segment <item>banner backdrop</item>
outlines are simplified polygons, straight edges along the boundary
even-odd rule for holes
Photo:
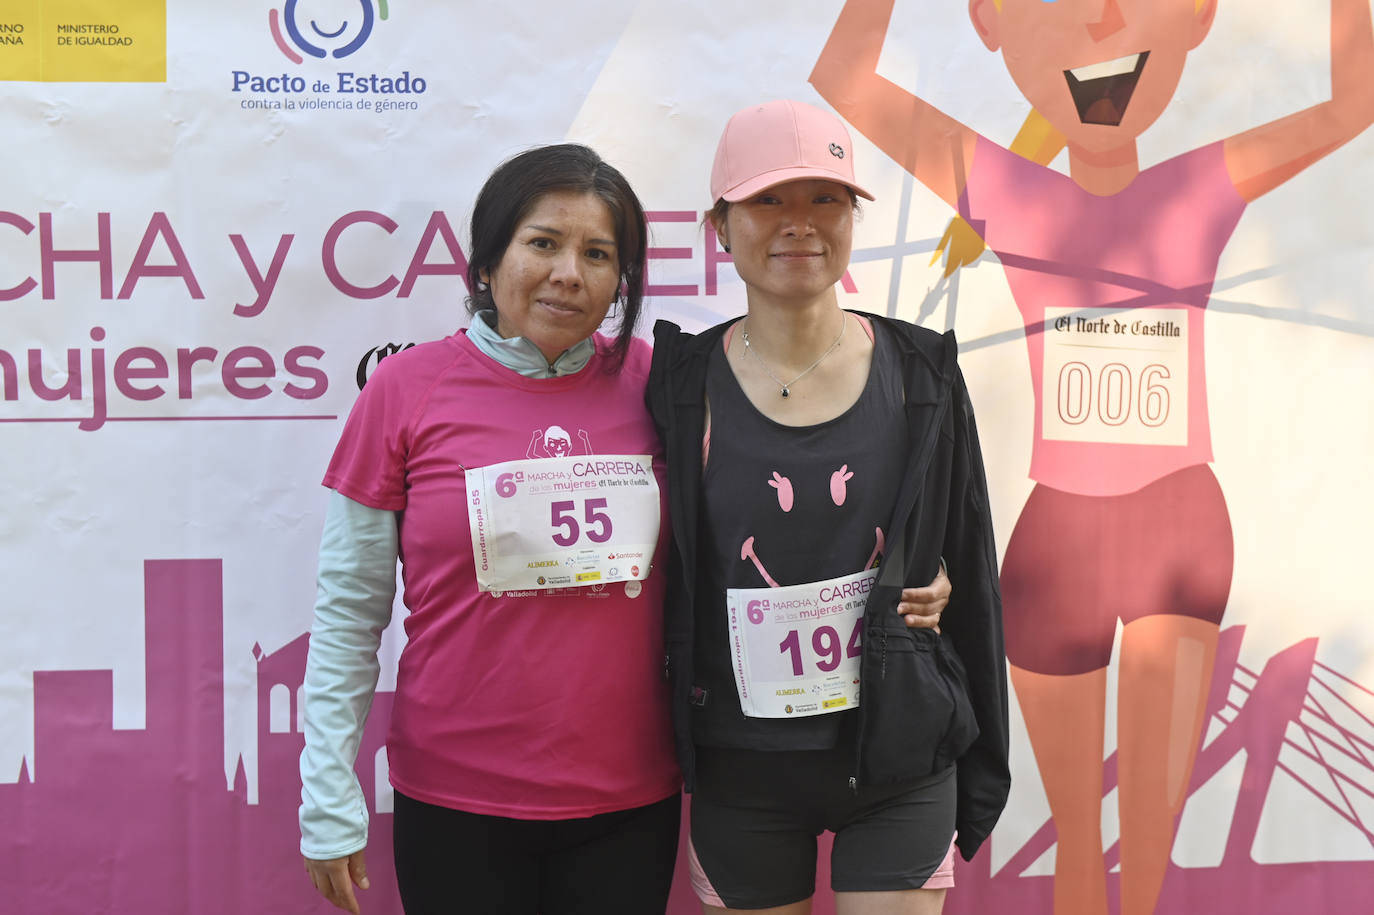
[[[0,881],[10,912],[326,912],[302,872],[297,846],[299,703],[325,494],[317,483],[358,388],[381,358],[464,325],[465,221],[478,186],[498,161],[531,145],[569,139],[589,143],[627,174],[651,212],[650,314],[696,330],[743,311],[743,290],[713,232],[700,228],[714,143],[729,113],[756,101],[788,96],[835,108],[853,122],[856,170],[878,199],[864,207],[841,304],[956,331],[983,438],[1011,629],[1055,644],[1082,636],[1077,619],[1025,597],[1052,567],[1059,589],[1108,616],[1099,662],[1057,669],[1043,652],[1013,656],[1013,795],[998,830],[972,864],[962,864],[946,912],[1352,912],[1374,897],[1374,632],[1367,578],[1374,441],[1374,136],[1370,122],[1369,0],[980,1],[602,0],[593,6],[320,0],[223,4],[9,0],[0,3],[0,111],[7,151],[0,183],[0,558]],[[842,12],[860,22],[849,38],[882,48],[875,67],[841,47],[832,70],[858,85],[876,72],[907,106],[928,105],[992,144],[1009,148],[1034,106],[1062,134],[1079,129],[1036,94],[1046,71],[1103,90],[1071,117],[1137,133],[1140,167],[1160,166],[1293,115],[1314,132],[1338,118],[1356,136],[1336,150],[1257,144],[1276,165],[1255,184],[1199,190],[1180,177],[1146,187],[1129,223],[1078,224],[1074,208],[1037,216],[1017,209],[1027,182],[1048,182],[1074,201],[1134,192],[1096,187],[1050,143],[1048,167],[990,197],[977,173],[937,179],[920,158],[949,151],[891,148],[911,110],[853,107],[859,93],[810,80]],[[366,913],[396,912],[384,736],[401,633],[385,634],[383,678],[358,765],[374,816]],[[1188,448],[1216,482],[1160,496],[1120,475],[1166,448]],[[1046,488],[1113,498],[1114,539],[1041,508]],[[957,209],[991,248],[951,274],[933,254]],[[1169,549],[1187,551],[1216,608],[1188,615],[1190,577],[1164,581],[1153,571]],[[1158,119],[1131,114],[1132,90],[1151,65],[1183,67],[1177,85],[1140,89]],[[1196,252],[1187,234],[1227,205],[1237,214]],[[1162,772],[1159,798],[1117,788],[1142,768]],[[1137,256],[1128,270],[1102,254],[1104,231]],[[672,912],[697,910],[680,870]],[[977,207],[1014,213],[1002,234]]]

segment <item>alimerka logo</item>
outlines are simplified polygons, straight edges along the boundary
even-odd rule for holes
[[[372,0],[357,0],[355,16],[345,11],[342,17],[335,8],[340,5],[319,0],[306,0],[304,11],[297,0],[287,0],[280,13],[275,6],[269,10],[269,28],[274,41],[285,56],[297,65],[304,62],[302,54],[321,59],[328,57],[343,58],[355,53],[369,39],[377,19],[384,20],[388,18],[387,0],[377,0],[375,10]]]

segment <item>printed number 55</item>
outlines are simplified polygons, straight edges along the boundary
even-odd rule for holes
[[[579,524],[575,516],[575,501],[555,501],[551,505],[551,525],[557,529],[552,535],[553,541],[560,546],[571,546],[578,541],[580,534]],[[611,538],[613,526],[610,516],[603,510],[607,507],[607,500],[603,498],[592,498],[584,502],[584,521],[587,538],[596,543],[604,543]]]

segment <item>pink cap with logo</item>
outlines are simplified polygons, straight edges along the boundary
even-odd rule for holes
[[[850,134],[838,116],[800,101],[778,100],[743,109],[732,116],[726,126],[717,149],[711,175],[712,200],[739,201],[777,184],[802,179],[822,179],[844,184],[860,196],[872,200],[873,196],[854,181]]]

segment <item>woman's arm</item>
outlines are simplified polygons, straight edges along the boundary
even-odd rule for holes
[[[1370,0],[1332,0],[1330,22],[1332,99],[1227,139],[1224,145],[1227,169],[1238,192],[1248,203],[1271,190],[1363,132],[1374,120],[1374,27],[1371,23]]]
[[[335,905],[357,912],[356,903],[347,879],[336,900],[318,878],[331,867],[366,887],[361,853],[367,842],[368,816],[364,796],[353,768],[379,673],[377,654],[383,631],[391,619],[398,551],[398,530],[395,512],[368,507],[336,492],[331,494],[320,550],[317,596],[304,684],[303,723],[306,744],[301,756],[302,802],[300,807],[301,851],[316,887]]]
[[[877,66],[890,21],[894,0],[847,0],[809,78],[820,94],[846,119],[876,145],[951,206],[956,208],[963,178],[971,164],[977,133],[918,97],[878,75]]]

